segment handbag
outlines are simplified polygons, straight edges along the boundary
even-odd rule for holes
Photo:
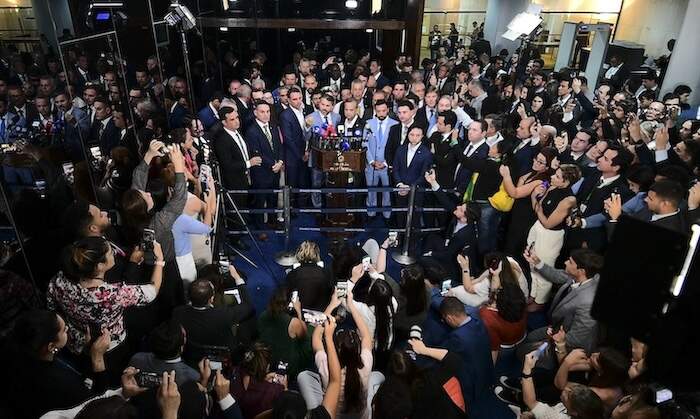
[[[499,187],[498,191],[488,198],[489,201],[493,208],[501,212],[510,212],[513,206],[515,199],[510,196],[506,191],[502,182]]]

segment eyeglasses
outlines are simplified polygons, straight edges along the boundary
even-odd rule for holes
[[[547,165],[547,162],[546,161],[542,161],[535,158],[534,160],[533,158],[533,161],[541,165]]]

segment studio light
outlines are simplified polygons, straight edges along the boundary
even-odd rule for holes
[[[180,26],[181,30],[188,31],[192,29],[196,29],[196,20],[195,18],[186,6],[182,5],[176,1],[170,4],[170,11],[164,16],[164,20],[172,27]]]
[[[356,0],[346,0],[345,3],[345,7],[349,9],[356,9],[358,6],[358,1]]]

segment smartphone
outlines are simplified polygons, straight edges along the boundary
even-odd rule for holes
[[[200,172],[199,175],[199,180],[202,186],[202,191],[208,191],[208,179],[212,172],[211,168],[209,165],[203,164],[199,167]]]
[[[391,247],[397,247],[398,245],[398,232],[396,231],[392,231],[388,233],[389,245]]]
[[[212,372],[214,372],[218,370],[222,370],[223,368],[223,363],[221,360],[213,359],[209,359],[210,370],[211,368]]]
[[[371,263],[371,259],[369,256],[365,256],[362,260],[363,269],[365,272],[369,271],[369,268]]]
[[[338,298],[346,298],[347,296],[347,281],[338,281],[336,285],[335,291]]]
[[[100,146],[92,146],[94,147],[90,147],[90,152],[94,159],[98,160],[102,157],[100,148],[98,147]]]
[[[318,326],[323,325],[326,320],[326,315],[321,312],[313,310],[303,309],[303,317],[305,322],[313,325]]]
[[[224,295],[233,295],[237,303],[237,304],[241,304],[242,300],[241,301],[240,291],[237,289],[234,289],[230,290],[226,290],[224,291]]]
[[[294,302],[295,304],[298,300],[298,291],[296,290],[295,289],[292,293],[289,304],[288,305],[288,309],[290,312],[294,311]]]
[[[534,247],[535,243],[533,240],[528,246],[526,250],[527,254],[530,255]]]
[[[441,295],[446,295],[449,290],[450,290],[452,286],[451,281],[450,279],[443,281],[441,287]]]
[[[135,379],[138,386],[144,388],[156,388],[160,386],[163,378],[159,374],[150,372],[139,372],[135,375]]]
[[[467,258],[469,257],[470,249],[470,245],[466,245],[461,251],[462,257],[463,255],[466,259]]]
[[[536,359],[540,359],[547,349],[549,345],[549,343],[547,342],[545,342],[541,344],[536,351],[535,355]]]

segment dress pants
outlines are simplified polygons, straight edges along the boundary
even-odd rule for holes
[[[377,170],[368,165],[365,171],[367,186],[383,186],[387,187],[391,186],[389,182],[388,170],[386,168],[382,170]],[[378,192],[368,192],[367,201],[367,207],[377,207],[377,202]],[[391,207],[390,192],[381,192],[382,200],[382,207]],[[391,215],[391,211],[383,211],[382,213],[384,218],[388,219]],[[368,216],[373,217],[376,212],[368,211]]]

